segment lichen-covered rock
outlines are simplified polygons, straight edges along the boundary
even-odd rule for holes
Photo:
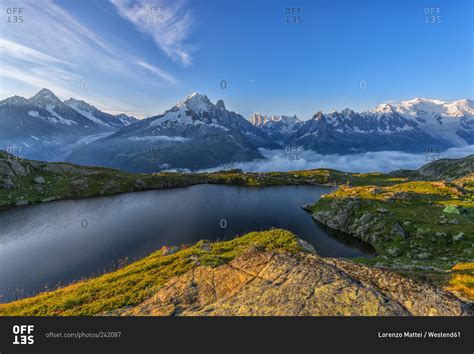
[[[71,181],[71,185],[72,185],[74,189],[79,190],[84,190],[88,188],[88,182],[87,178],[83,177]]]
[[[40,176],[34,178],[34,182],[37,184],[44,184],[45,182],[45,181],[44,177]]]
[[[147,188],[146,184],[143,180],[139,179],[137,179],[134,184],[135,186],[138,190],[143,190]]]
[[[387,249],[387,253],[394,257],[396,257],[400,256],[402,252],[401,252],[399,248],[395,247],[390,247]]]
[[[25,176],[29,173],[28,172],[22,164],[17,161],[11,160],[9,162],[11,169],[17,177],[18,176]]]
[[[12,189],[16,188],[16,186],[12,180],[7,176],[2,176],[0,179],[0,188],[8,189]]]
[[[465,303],[444,290],[425,284],[416,282],[385,270],[371,268],[348,261],[322,258],[314,254],[302,252],[297,254],[264,252],[254,249],[227,264],[214,268],[207,266],[198,266],[183,275],[171,279],[154,295],[137,306],[113,311],[114,315],[152,315],[162,316],[175,315],[192,316],[196,315],[217,316],[338,316],[381,316],[430,315],[453,316],[466,315],[470,311]]]
[[[111,179],[113,180],[107,180],[104,185],[100,193],[102,194],[111,192],[118,191],[120,187],[120,183],[115,180]]]

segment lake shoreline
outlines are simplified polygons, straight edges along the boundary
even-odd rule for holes
[[[2,260],[7,266],[4,272],[0,272],[0,284],[28,284],[29,270],[35,268],[36,279],[31,279],[32,284],[38,284],[30,289],[25,287],[26,294],[43,288],[44,284],[68,283],[73,279],[78,279],[113,269],[110,265],[126,259],[130,262],[136,261],[165,246],[174,247],[183,244],[191,244],[206,239],[211,241],[232,239],[248,232],[280,228],[289,230],[315,247],[320,255],[350,258],[360,256],[373,256],[373,249],[368,245],[330,232],[316,224],[307,213],[299,207],[335,189],[317,186],[278,186],[262,188],[207,184],[174,189],[152,190],[141,193],[131,193],[76,200],[67,200],[10,209],[0,212],[0,221],[4,227],[0,236]],[[16,270],[6,272],[8,268]]]

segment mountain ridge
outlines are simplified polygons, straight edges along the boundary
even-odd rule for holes
[[[212,103],[206,95],[192,93],[162,114],[150,117],[124,128],[109,136],[75,150],[69,157],[69,161],[82,164],[97,164],[115,168],[124,169],[133,172],[143,171],[148,172],[172,168],[186,168],[197,169],[205,167],[212,167],[220,164],[264,158],[257,149],[262,148],[279,148],[280,146],[272,141],[259,129],[250,124],[244,117],[234,112],[226,110],[223,100]],[[96,153],[92,155],[93,151],[102,151],[101,155]]]
[[[0,101],[0,136],[1,148],[7,150],[11,147],[21,151],[24,156],[32,158],[44,159],[52,161],[60,159],[69,154],[71,149],[83,141],[88,141],[119,129],[124,126],[135,122],[135,118],[121,115],[114,116],[99,110],[86,102],[73,99],[62,101],[49,89],[43,88],[29,98],[13,96]],[[78,110],[72,103],[79,103],[80,101],[90,112]]]
[[[474,143],[474,102],[469,99],[450,101],[420,98],[416,98],[393,104],[386,103],[378,105],[372,110],[363,111],[359,113],[347,108],[340,111],[334,110],[328,113],[318,112],[310,119],[303,122],[288,134],[282,134],[281,127],[273,120],[257,114],[252,116],[250,120],[254,125],[262,127],[270,135],[276,137],[281,144],[296,146],[322,153],[353,153],[371,151],[394,150],[423,153],[423,147],[430,146],[445,149]]]
[[[350,154],[374,151],[398,151],[421,154],[429,147],[441,151],[451,148],[474,144],[474,105],[471,99],[448,101],[420,98],[391,103],[383,103],[370,110],[358,113],[348,108],[327,113],[317,112],[308,120],[302,120],[295,116],[269,116],[258,114],[252,115],[249,120],[235,112],[227,110],[223,100],[218,100],[214,103],[204,94],[193,92],[162,113],[140,120],[124,115],[111,115],[82,100],[71,98],[62,102],[49,89],[43,89],[29,99],[18,96],[8,98],[0,102],[0,135],[4,150],[9,146],[23,146],[25,157],[52,160],[65,160],[85,164],[101,165],[136,172],[150,172],[171,169],[186,169],[191,170],[215,167],[224,164],[249,161],[264,158],[260,149],[276,150],[296,147],[303,150],[311,150],[321,154]]]

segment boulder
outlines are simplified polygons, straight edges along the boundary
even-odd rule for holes
[[[394,226],[393,231],[394,233],[401,236],[405,238],[407,238],[407,235],[405,231],[402,226],[401,226],[399,222],[396,222]]]
[[[143,180],[139,179],[137,179],[134,184],[137,189],[142,190],[146,189],[147,185],[146,184]]]
[[[88,188],[88,182],[87,178],[83,177],[76,179],[71,182],[71,186],[75,189],[78,190],[84,190]]]
[[[163,246],[161,249],[162,253],[164,256],[173,254],[180,250],[180,247],[176,246]]]
[[[430,259],[432,255],[428,252],[423,252],[419,254],[418,254],[417,258],[421,260],[423,260]]]
[[[41,176],[37,176],[39,177],[35,177],[34,182],[37,184],[43,184],[45,183],[45,179]]]
[[[27,176],[27,171],[24,166],[17,161],[12,160],[10,161],[9,162],[10,166],[15,175],[19,177]]]
[[[463,232],[459,232],[459,233],[453,236],[453,240],[458,241],[463,240],[464,236],[464,233]]]
[[[389,254],[393,257],[397,257],[401,255],[402,253],[400,249],[396,247],[390,247],[387,249],[387,253]]]
[[[16,186],[12,180],[8,177],[3,177],[1,178],[0,179],[0,188],[7,189],[15,189],[16,187]]]

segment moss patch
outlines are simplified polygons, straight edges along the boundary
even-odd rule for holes
[[[351,187],[343,186],[336,191],[323,197],[311,207],[312,213],[338,230],[370,243],[378,253],[374,258],[357,258],[356,261],[372,266],[385,266],[402,271],[406,274],[412,272],[414,277],[432,274],[434,278],[446,278],[442,273],[451,269],[456,263],[474,261],[474,205],[472,192],[458,188],[455,183],[415,181],[382,187],[378,186],[361,186]],[[448,205],[462,206],[466,212],[460,215],[444,213],[443,209]]]

